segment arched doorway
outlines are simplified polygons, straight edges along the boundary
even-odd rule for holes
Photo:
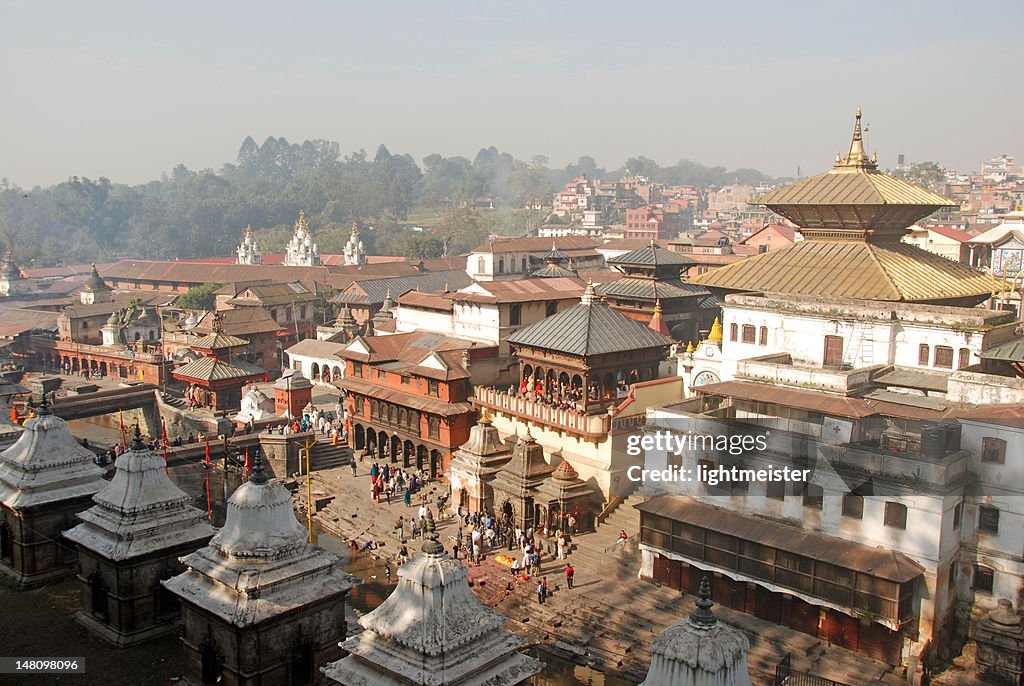
[[[387,434],[383,431],[379,431],[377,435],[378,455],[378,459],[382,461],[388,457],[390,457],[390,442]]]
[[[359,424],[355,424],[353,429],[354,437],[354,446],[355,450],[362,450],[366,447],[365,443],[366,437],[364,428]]]
[[[222,669],[220,656],[212,642],[209,638],[203,645],[201,657],[201,676],[203,686],[216,686],[222,683]]]
[[[442,464],[441,453],[437,450],[432,450],[430,453],[430,478],[432,479],[437,477],[441,470]]]
[[[402,446],[401,440],[396,434],[391,436],[390,441],[390,454],[392,463],[397,463],[401,454]]]
[[[403,445],[403,467],[407,469],[411,467],[412,459],[415,451],[415,447],[411,440],[406,440]]]
[[[320,371],[320,367],[318,363],[312,362],[310,370],[310,376],[311,380],[319,380]]]
[[[423,470],[428,460],[428,449],[422,444],[417,447],[416,456],[416,468],[419,472]]]
[[[502,513],[507,516],[507,521],[511,522],[515,525],[515,512],[512,504],[510,500],[505,500],[502,506]]]

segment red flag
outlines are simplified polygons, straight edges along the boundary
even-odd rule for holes
[[[247,475],[249,475],[251,471],[251,464],[250,459],[249,448],[247,447],[245,451],[245,470]]]
[[[127,436],[126,431],[123,420],[123,411],[119,411],[119,429],[122,437],[123,447],[127,451]]]

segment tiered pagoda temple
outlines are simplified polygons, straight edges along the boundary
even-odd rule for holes
[[[136,426],[134,440],[129,450],[117,458],[115,475],[107,486],[93,497],[96,504],[79,515],[83,522],[63,535],[79,549],[82,608],[77,614],[77,620],[99,636],[119,646],[131,645],[176,630],[180,612],[178,600],[164,590],[160,582],[185,570],[178,558],[207,544],[216,531],[205,519],[207,514],[191,505],[192,498],[172,483],[163,458],[145,445]]]
[[[920,303],[972,307],[992,296],[993,280],[984,273],[901,241],[909,226],[940,209],[958,206],[948,199],[879,171],[875,154],[868,157],[863,145],[860,111],[858,107],[852,141],[845,157],[838,153],[832,170],[794,183],[752,200],[751,204],[763,205],[797,225],[806,240],[781,249],[769,251],[697,276],[691,282],[719,292],[765,292],[835,298]]]
[[[26,421],[23,433],[14,444],[0,454],[0,572],[11,577],[20,587],[42,583],[69,573],[77,560],[76,547],[63,542],[61,534],[80,513],[92,505],[92,496],[107,485],[93,453],[80,445],[70,432],[67,422],[54,415],[44,395],[37,416]]]
[[[545,266],[533,272],[531,276],[535,278],[577,278],[577,272],[565,266],[570,260],[564,253],[557,249],[557,247],[553,242],[551,251],[542,256],[545,262]]]
[[[316,683],[319,667],[341,655],[338,644],[346,634],[345,601],[348,591],[359,583],[342,569],[342,559],[307,541],[307,531],[296,521],[290,493],[283,484],[270,479],[258,451],[250,478],[229,497],[224,527],[214,536],[209,545],[181,559],[188,571],[162,583],[182,601],[182,638],[185,654],[184,676],[191,684],[231,684],[235,686],[256,686],[266,684],[309,684]]]
[[[682,281],[680,274],[697,263],[686,255],[661,248],[652,239],[648,245],[608,260],[608,264],[626,276],[600,286],[599,291],[611,306],[631,318],[646,324],[659,315],[671,337],[678,341],[700,340],[702,332],[708,332],[717,313],[720,302],[703,286]]]
[[[422,553],[398,568],[399,583],[388,599],[358,621],[365,631],[343,643],[348,656],[327,666],[324,672],[329,679],[343,686],[513,686],[524,683],[540,671],[542,665],[537,659],[519,653],[527,642],[503,629],[506,618],[480,601],[469,587],[465,568],[446,554],[436,532],[432,514],[427,514],[427,539],[422,546]]]
[[[508,339],[520,364],[519,395],[561,409],[568,409],[583,414],[602,413],[625,392],[629,384],[659,378],[659,363],[664,359],[673,340],[618,312],[598,298],[594,286],[590,282],[579,304],[513,333]]]
[[[267,381],[268,371],[244,359],[246,347],[250,344],[248,340],[229,335],[223,332],[220,317],[215,317],[212,332],[198,339],[190,346],[200,357],[174,370],[171,376],[186,384],[185,395],[197,405],[218,410],[235,409],[241,407],[242,387],[256,381]]]

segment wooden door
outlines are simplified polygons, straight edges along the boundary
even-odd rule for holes
[[[844,339],[839,336],[832,336],[825,336],[823,367],[828,367],[837,368],[842,366],[843,356],[843,347]]]

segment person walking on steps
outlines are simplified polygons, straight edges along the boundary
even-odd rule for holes
[[[574,582],[574,573],[575,571],[571,563],[567,565],[565,571],[567,586],[568,589],[572,589]]]

